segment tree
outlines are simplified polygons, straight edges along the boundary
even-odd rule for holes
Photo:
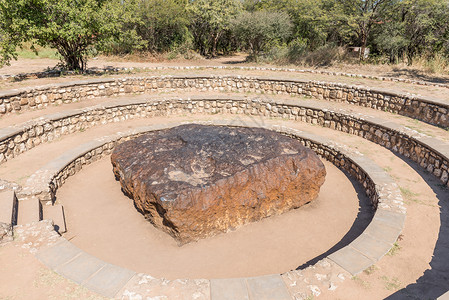
[[[421,54],[434,54],[438,52],[444,52],[449,56],[449,49],[448,45],[449,35],[449,0],[409,0],[401,3],[402,19],[404,26],[404,36],[408,41],[407,46],[407,50],[408,63],[411,64],[414,57]]]
[[[324,4],[323,0],[262,0],[258,2],[258,8],[261,10],[265,10],[279,12],[287,12],[293,24],[293,40],[300,40],[306,43],[309,49],[315,49],[321,46],[326,42],[327,36],[327,30],[330,26],[328,18],[328,10],[323,9]]]
[[[148,43],[138,34],[138,28],[144,23],[139,13],[140,11],[139,6],[142,2],[142,0],[111,0],[105,2],[102,7],[102,12],[101,17],[108,18],[109,22],[104,23],[107,30],[101,39],[96,42],[95,48],[102,51],[107,54],[126,54],[131,53],[137,50],[144,50]]]
[[[148,42],[147,49],[151,51],[166,51],[175,45],[181,44],[187,39],[189,22],[186,11],[186,2],[178,0],[141,0],[138,6],[138,14],[142,22],[137,27],[137,32],[142,38],[144,40]]]
[[[373,46],[377,47],[381,53],[389,56],[391,64],[396,62],[399,56],[406,57],[409,64],[411,64],[416,56],[421,55],[431,57],[438,53],[448,56],[449,52],[448,42],[449,38],[449,25],[447,21],[449,18],[449,0],[404,0],[397,3],[386,12],[384,17],[385,21],[377,27],[373,34],[374,35]]]
[[[286,13],[282,12],[258,11],[253,12],[244,12],[237,16],[233,22],[233,31],[250,51],[251,57],[256,57],[261,51],[266,50],[268,46],[272,45],[277,42],[280,43],[285,42],[291,34],[292,24],[289,17]]]
[[[390,19],[375,33],[374,44],[373,44],[381,54],[388,56],[390,63],[397,63],[399,59],[406,51],[407,46],[409,42],[407,38],[404,34],[404,26],[403,22],[397,22]]]
[[[194,1],[190,1],[187,7],[187,12],[189,13],[191,21],[190,28],[196,49],[204,56],[216,56],[217,52],[217,45],[219,45],[220,39],[226,35],[226,32],[230,30],[231,21],[242,9],[242,4],[240,0],[196,0]]]
[[[89,48],[111,35],[116,27],[110,25],[117,21],[108,11],[103,9],[106,0],[0,0],[0,31],[4,33],[1,43],[2,47],[1,52],[4,62],[9,62],[10,58],[15,58],[15,50],[22,42],[30,41],[44,47],[49,46],[58,50],[66,67],[71,70],[84,70],[86,66],[86,60]]]
[[[336,1],[333,10],[334,17],[341,26],[347,26],[349,32],[352,32],[356,40],[357,46],[361,46],[360,57],[362,60],[369,39],[374,26],[385,22],[384,17],[385,11],[391,8],[398,0],[343,0],[339,1]]]

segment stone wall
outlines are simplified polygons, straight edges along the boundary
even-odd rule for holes
[[[328,71],[326,70],[306,69],[284,68],[240,66],[158,66],[156,67],[117,67],[91,68],[86,70],[84,74],[97,75],[114,74],[144,71],[163,70],[204,70],[215,69],[226,70],[249,71],[263,71],[286,72],[318,74],[334,76],[341,76],[357,78],[371,79],[383,81],[398,82],[406,83],[425,86],[432,86],[449,88],[449,84],[421,80],[417,80],[405,78],[379,76],[373,75]],[[16,74],[12,75],[0,75],[0,80],[4,80],[13,79],[18,80],[42,78],[63,76],[68,75],[77,75],[77,71],[61,70],[50,70],[48,71]]]
[[[83,167],[111,154],[116,145],[139,136],[147,132],[181,125],[183,123],[171,123],[167,125],[142,127],[127,133],[118,134],[90,142],[71,150],[40,169],[28,179],[23,189],[19,194],[19,200],[24,200],[28,197],[38,197],[41,202],[54,201],[57,190],[66,182],[69,177],[80,171]],[[362,184],[374,208],[378,208],[379,200],[392,206],[392,202],[383,195],[379,194],[379,185],[370,176],[368,167],[372,167],[372,174],[384,172],[374,164],[370,165],[366,163],[367,159],[351,150],[347,149],[340,145],[334,144],[328,140],[296,130],[277,126],[269,126],[253,124],[219,121],[217,122],[193,122],[198,124],[229,126],[260,127],[277,131],[280,133],[300,140],[303,145],[311,149],[318,155],[329,161],[342,170],[346,171],[355,179]]]
[[[307,96],[330,101],[342,102],[400,114],[418,119],[445,128],[449,128],[449,104],[435,99],[419,98],[390,91],[336,83],[330,83],[314,81],[286,80],[275,78],[260,78],[233,76],[154,76],[150,77],[135,77],[116,79],[97,79],[45,86],[4,92],[0,93],[0,114],[30,109],[40,109],[52,104],[56,105],[94,98],[157,92],[187,91],[206,92],[216,91],[229,92],[244,92],[272,94],[282,94],[300,96]]]
[[[368,267],[375,263],[390,250],[403,228],[406,212],[399,189],[391,177],[369,159],[353,150],[327,139],[300,131],[274,125],[269,126],[239,121],[207,121],[198,123],[208,125],[258,127],[273,130],[299,140],[318,154],[334,163],[340,168],[351,174],[358,181],[363,185],[373,204],[377,209],[375,214],[370,224],[359,237],[314,265],[304,270],[294,270],[281,275],[277,274],[271,276],[281,276],[292,295],[300,295],[305,291],[310,291],[309,287],[311,283],[315,284],[323,283],[322,288],[329,288],[329,281],[320,282],[324,278],[335,281],[336,274],[342,280],[358,274]],[[70,177],[87,165],[109,154],[118,143],[149,131],[160,130],[180,125],[183,123],[170,123],[170,124],[150,126],[136,129],[128,132],[92,141],[69,151],[48,164],[30,178],[27,184],[32,184],[32,180],[41,179],[41,174],[48,174],[48,170],[54,175],[48,176],[47,186],[51,184],[52,188],[47,190],[54,194],[58,188]],[[317,282],[316,275],[318,271],[320,275]],[[148,275],[149,280],[157,280]],[[301,286],[304,281],[309,286]]]
[[[404,225],[406,210],[403,204],[401,193],[391,177],[369,159],[356,152],[336,143],[320,137],[297,130],[276,126],[265,126],[254,123],[227,121],[216,121],[212,122],[198,122],[205,125],[261,127],[269,130],[273,130],[300,140],[305,146],[309,147],[319,155],[332,162],[341,169],[352,175],[356,180],[362,184],[373,205],[377,209],[373,220],[361,236],[345,247],[331,254],[329,258],[352,274],[356,275],[375,262],[388,252],[401,232]],[[117,144],[146,132],[168,128],[183,124],[181,123],[170,123],[170,124],[140,128],[129,132],[99,139],[73,149],[49,163],[34,174],[28,179],[23,191],[29,193],[20,195],[21,201],[25,201],[30,197],[38,197],[42,201],[49,201],[55,198],[56,190],[63,185],[69,177],[79,171],[85,166],[110,154]],[[388,234],[379,236],[377,226],[384,226],[388,225]],[[351,252],[352,259],[348,259],[347,251]],[[370,249],[376,249],[375,253]],[[362,260],[357,256],[363,256]]]
[[[123,121],[128,119],[179,114],[193,114],[197,113],[208,114],[242,114],[256,116],[280,118],[294,120],[315,124],[362,137],[381,145],[411,159],[433,174],[444,184],[448,184],[449,164],[449,148],[445,143],[429,137],[417,135],[396,124],[373,118],[364,118],[349,114],[331,111],[319,106],[298,104],[293,101],[266,101],[258,99],[248,99],[236,97],[232,99],[227,98],[205,99],[171,99],[148,101],[141,100],[133,102],[124,100],[120,103],[102,106],[96,106],[86,109],[53,115],[36,121],[27,123],[14,129],[0,130],[0,161],[4,162],[44,142],[50,141],[60,136],[103,124]]]
[[[13,228],[11,225],[6,223],[0,222],[0,245],[11,241],[13,240]]]
[[[364,187],[367,195],[369,197],[374,208],[378,208],[379,196],[376,192],[376,185],[362,167],[361,167],[346,154],[337,148],[329,145],[329,143],[321,143],[315,140],[307,139],[304,135],[300,135],[279,129],[280,133],[288,135],[292,138],[299,139],[304,146],[313,150],[319,156],[329,161],[342,170],[346,171]],[[139,132],[125,137],[113,138],[104,144],[81,155],[58,172],[52,179],[50,186],[51,194],[42,201],[54,199],[57,189],[63,185],[69,177],[81,170],[84,165],[87,165],[99,160],[104,157],[110,155],[115,147],[122,142],[135,138],[143,134]]]

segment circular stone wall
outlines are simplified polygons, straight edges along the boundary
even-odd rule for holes
[[[235,231],[213,237],[179,247],[174,239],[165,233],[155,228],[136,211],[131,200],[124,195],[119,184],[113,176],[109,156],[100,161],[86,167],[67,181],[58,191],[58,201],[64,205],[67,225],[71,230],[64,236],[85,251],[111,263],[153,276],[172,279],[179,278],[220,278],[252,276],[280,273],[296,268],[328,250],[343,239],[348,242],[360,234],[369,222],[372,211],[371,206],[360,184],[352,182],[339,170],[329,162],[324,161],[328,174],[317,200],[299,209],[244,226]]]

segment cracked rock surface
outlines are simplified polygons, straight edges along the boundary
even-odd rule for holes
[[[301,145],[299,141],[266,129],[195,125],[191,124],[149,133],[117,146],[111,157],[115,176],[120,182],[124,192],[133,199],[136,207],[150,221],[157,227],[171,234],[180,244],[184,244],[234,229],[245,224],[297,208],[315,199],[325,179],[325,167],[315,153]]]

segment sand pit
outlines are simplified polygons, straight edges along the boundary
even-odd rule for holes
[[[372,212],[369,206],[369,202],[360,186],[350,181],[347,176],[331,164],[324,161],[328,175],[317,200],[301,208],[282,215],[244,226],[238,230],[179,247],[174,239],[167,234],[155,228],[136,211],[131,200],[122,193],[120,183],[114,179],[109,156],[81,170],[74,176],[58,191],[57,201],[64,205],[67,225],[69,230],[65,237],[85,251],[106,261],[132,270],[170,279],[183,278],[219,278],[253,276],[284,272],[298,267],[327,251],[342,240],[347,241],[361,233],[368,222]]]

